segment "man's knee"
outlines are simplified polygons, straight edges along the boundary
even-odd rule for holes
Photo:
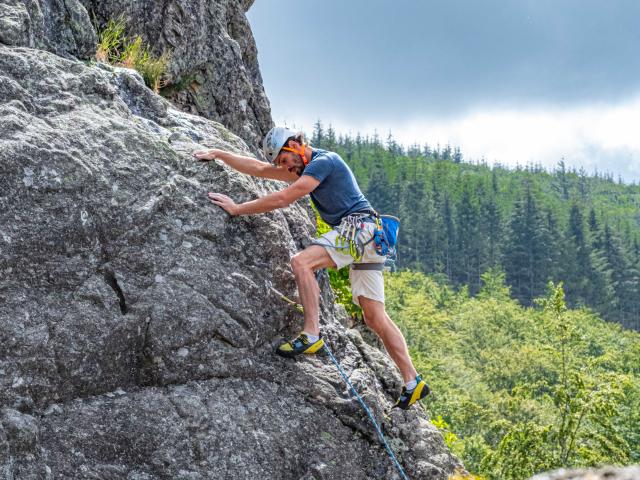
[[[372,330],[376,332],[380,330],[383,326],[383,318],[377,315],[366,315],[365,313],[364,318],[365,322],[368,327]]]
[[[368,299],[362,300],[364,298],[359,296],[360,304],[363,308],[363,314],[366,325],[370,328],[375,331],[382,329],[387,322],[387,316],[384,308],[384,304],[379,305],[372,303],[373,301]]]
[[[306,271],[313,271],[327,267],[335,267],[335,264],[331,258],[322,247],[317,246],[307,247],[307,248],[296,254],[291,258],[290,263],[294,274],[300,273]]]

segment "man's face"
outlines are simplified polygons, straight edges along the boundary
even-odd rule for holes
[[[285,169],[295,174],[300,177],[304,169],[304,164],[302,160],[298,154],[292,152],[286,151],[281,151],[274,161],[274,163],[277,167]]]

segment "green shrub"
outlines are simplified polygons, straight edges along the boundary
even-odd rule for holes
[[[467,470],[481,475],[488,480],[521,480],[539,471],[565,467],[587,467],[605,464],[627,464],[637,462],[640,457],[640,392],[637,360],[640,349],[640,335],[600,319],[588,310],[566,308],[562,286],[550,284],[546,296],[537,301],[534,308],[525,308],[509,297],[502,273],[493,271],[483,275],[484,287],[476,298],[453,291],[421,273],[404,271],[385,275],[386,308],[405,336],[415,366],[427,379],[434,393],[426,406],[448,445],[463,460]],[[443,291],[447,291],[447,301],[442,305]]]
[[[124,33],[125,27],[125,23],[123,17],[119,17],[118,19],[110,19],[103,31],[99,32],[99,40],[96,52],[96,60],[113,64],[118,62],[125,37]]]
[[[150,52],[150,46],[144,43],[139,35],[132,38],[127,37],[125,33],[126,25],[124,19],[121,15],[116,19],[111,19],[100,33],[96,53],[96,59],[117,66],[136,69],[142,76],[146,85],[157,93],[164,83],[164,75],[170,58],[169,54],[163,54],[159,57],[153,56]]]

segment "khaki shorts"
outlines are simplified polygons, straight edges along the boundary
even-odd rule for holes
[[[356,305],[360,306],[358,298],[360,296],[384,303],[384,284],[382,271],[370,270],[356,270],[350,269],[349,275],[353,300]],[[354,263],[354,259],[349,253],[336,248],[335,243],[338,233],[334,228],[317,239],[314,243],[324,247],[336,265],[336,269],[340,269]],[[373,240],[365,246],[365,250],[362,258],[358,263],[384,263],[386,258],[377,254],[375,248]],[[372,238],[375,224],[366,221],[364,228],[359,237],[361,241],[366,242]]]

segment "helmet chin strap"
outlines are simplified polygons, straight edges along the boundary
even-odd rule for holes
[[[298,154],[302,159],[303,163],[305,166],[308,164],[308,160],[306,158],[305,154],[306,144],[302,144],[300,148],[296,149],[284,146],[280,149],[292,152]]]

